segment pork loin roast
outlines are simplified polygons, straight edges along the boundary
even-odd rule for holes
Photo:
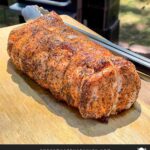
[[[109,117],[111,114],[115,114],[131,107],[136,100],[140,89],[140,79],[134,65],[129,61],[114,55],[108,50],[102,46],[92,41],[87,37],[76,31],[64,24],[61,18],[54,11],[35,20],[29,22],[11,31],[8,41],[8,52],[12,61],[17,68],[26,74],[44,88],[49,89],[56,99],[65,101],[68,104],[79,109],[79,111],[84,118],[93,118],[97,119]]]

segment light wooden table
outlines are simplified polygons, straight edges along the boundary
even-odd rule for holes
[[[139,143],[150,143],[150,83],[142,80],[142,87],[137,101],[133,108],[117,116],[110,119],[108,124],[103,124],[98,121],[94,120],[86,119],[81,118],[77,110],[73,109],[62,103],[58,102],[53,98],[49,92],[43,89],[34,82],[20,72],[16,70],[14,66],[10,62],[7,52],[7,41],[9,33],[15,26],[3,28],[0,29],[0,143],[68,143],[75,143],[79,144],[83,143],[87,143],[91,144],[96,143],[100,144],[111,143]],[[67,16],[61,16],[65,21],[75,25],[87,31],[93,32]]]

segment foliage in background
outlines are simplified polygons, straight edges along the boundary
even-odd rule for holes
[[[121,23],[120,28],[120,41],[126,42],[130,44],[128,45],[138,44],[146,46],[150,46],[150,0],[121,0],[120,3],[120,15],[119,15]]]

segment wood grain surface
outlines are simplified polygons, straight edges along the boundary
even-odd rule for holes
[[[142,87],[137,101],[135,105],[129,110],[117,116],[111,118],[108,124],[103,124],[97,120],[85,119],[82,118],[76,109],[69,107],[64,103],[56,101],[52,96],[49,91],[45,90],[42,88],[28,77],[16,69],[9,59],[7,52],[7,42],[8,36],[10,32],[15,26],[3,28],[0,29],[0,143],[41,143],[47,143],[51,144],[58,143],[75,143],[79,144],[84,143],[92,144],[95,143],[99,144],[112,143],[116,143],[120,144],[127,143],[129,144],[134,143],[150,143],[150,82],[142,80]],[[67,22],[77,26],[87,31],[93,32],[76,21],[67,16],[62,16],[63,20]]]

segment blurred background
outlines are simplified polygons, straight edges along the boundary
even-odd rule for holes
[[[17,24],[25,22],[21,15],[21,10],[27,5],[31,5],[36,4],[45,8],[49,10],[49,11],[54,10],[60,14],[66,14],[76,19],[90,28],[102,35],[106,38],[113,42],[117,43],[122,46],[130,50],[135,51],[142,54],[149,58],[150,58],[150,0],[0,0],[0,27],[4,27]]]

